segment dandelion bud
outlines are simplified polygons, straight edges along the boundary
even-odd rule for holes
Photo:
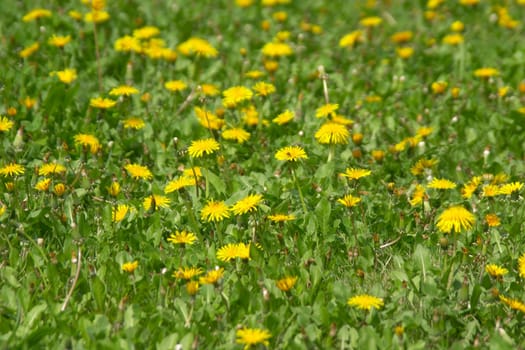
[[[352,135],[352,140],[355,145],[360,145],[362,142],[363,138],[363,134],[361,133],[356,133]]]
[[[14,116],[18,113],[17,112],[16,108],[12,107],[9,107],[7,111],[8,116]]]
[[[199,283],[195,281],[191,281],[186,284],[186,289],[189,295],[193,296],[194,295],[198,292],[199,287]]]
[[[447,249],[449,244],[449,240],[445,237],[441,237],[443,238],[440,238],[439,243],[441,248],[445,250],[446,249]]]
[[[244,47],[239,50],[239,51],[241,55],[242,56],[246,56],[247,52],[246,47],[245,49]]]
[[[383,161],[385,154],[385,152],[381,150],[373,150],[371,153],[374,160],[379,163]]]
[[[459,97],[460,91],[459,87],[453,87],[451,90],[451,95],[454,99]]]
[[[518,88],[518,89],[521,94],[525,94],[525,81],[523,81],[519,83]],[[9,112],[8,113],[9,115]]]
[[[361,149],[357,148],[355,148],[352,152],[353,157],[358,159],[362,157],[362,153]]]
[[[15,186],[13,182],[7,182],[6,184],[5,182],[5,187],[8,192],[12,192],[13,191]]]
[[[59,183],[55,185],[53,190],[55,194],[56,195],[60,197],[61,196],[65,193],[65,189],[66,189],[64,184],[63,183]]]
[[[108,189],[109,194],[114,197],[118,196],[118,195],[120,192],[120,184],[114,180]]]
[[[267,20],[265,20],[261,22],[261,29],[264,31],[268,31],[270,28],[270,22]]]

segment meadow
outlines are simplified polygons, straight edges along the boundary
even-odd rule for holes
[[[29,1],[1,0],[0,9],[0,347],[12,349],[524,349],[525,301],[524,175],[525,171],[525,81],[524,0],[331,0],[213,0],[149,1],[127,0]]]

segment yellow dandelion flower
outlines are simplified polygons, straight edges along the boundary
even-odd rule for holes
[[[279,214],[270,215],[269,214],[268,219],[274,222],[282,222],[291,221],[296,219],[296,216],[292,214],[287,214],[277,213]]]
[[[206,95],[207,96],[215,96],[219,94],[220,92],[219,88],[216,85],[212,84],[201,84],[200,86],[202,94]]]
[[[411,57],[414,53],[414,49],[411,47],[405,46],[407,47],[402,47],[396,48],[396,52],[397,56],[403,59],[406,59]]]
[[[474,76],[481,78],[488,78],[499,75],[499,70],[489,67],[483,67],[485,68],[481,68],[474,71]]]
[[[254,0],[235,0],[235,2],[238,7],[245,8],[251,6],[253,4]]]
[[[348,130],[344,125],[336,123],[331,122],[327,122],[321,126],[319,130],[316,132],[314,136],[319,143],[324,144],[348,144],[350,134]]]
[[[128,96],[140,93],[138,89],[132,86],[126,85],[121,85],[117,87],[116,87],[111,90],[110,89],[109,95],[114,96]]]
[[[70,84],[71,83],[77,79],[77,73],[75,69],[69,69],[69,68],[64,70],[56,72],[56,75],[60,81],[66,84]]]
[[[223,139],[229,140],[233,140],[241,144],[248,140],[250,137],[250,133],[245,130],[241,128],[230,128],[232,129],[227,129],[223,131],[222,131],[221,135]]]
[[[499,295],[499,299],[508,306],[512,309],[520,311],[525,313],[525,304],[522,302],[516,299],[514,299],[508,298],[502,295]]]
[[[216,269],[211,270],[207,272],[205,276],[199,278],[199,282],[202,284],[217,284],[224,274],[224,268],[220,268],[216,267]]]
[[[118,204],[117,206],[112,208],[112,221],[115,222],[121,222],[131,210],[131,207],[125,204]]]
[[[223,106],[229,108],[233,108],[242,102],[251,100],[253,93],[251,90],[246,87],[242,86],[234,86],[223,91],[223,98],[222,102]]]
[[[461,32],[463,31],[465,27],[463,22],[459,21],[455,21],[451,24],[450,28],[452,31],[457,32]]]
[[[148,168],[148,167],[137,164],[127,164],[124,168],[132,178],[136,179],[140,179],[149,180],[153,178],[153,174],[151,172]]]
[[[415,206],[421,204],[425,198],[426,195],[425,190],[423,186],[419,184],[417,184],[415,189],[412,195],[412,197],[409,201],[409,203],[413,206]]]
[[[144,26],[133,31],[133,37],[140,39],[148,39],[159,35],[160,31],[157,27],[153,26]]]
[[[363,32],[359,30],[356,30],[345,35],[340,39],[339,44],[340,47],[348,47],[352,48],[356,44],[363,41]]]
[[[207,138],[209,139],[204,139],[192,141],[191,145],[188,147],[188,151],[191,157],[195,158],[199,158],[205,155],[209,155],[220,149],[219,143],[212,138]]]
[[[139,118],[132,117],[124,120],[123,121],[123,125],[125,129],[132,129],[139,130],[145,127],[145,123],[143,119]]]
[[[276,92],[276,89],[274,85],[269,83],[261,82],[257,82],[252,88],[256,93],[257,96],[261,96],[265,97]]]
[[[524,186],[523,183],[519,182],[514,182],[512,183],[505,184],[499,187],[499,193],[505,195],[510,195],[515,192],[519,191]]]
[[[203,273],[203,272],[202,268],[190,267],[182,267],[173,273],[173,277],[180,279],[189,280]]]
[[[459,3],[462,5],[468,6],[472,6],[476,5],[481,1],[479,0],[459,0]]]
[[[60,197],[61,196],[65,193],[66,189],[66,187],[63,183],[59,183],[54,186],[53,191],[55,194],[56,195]]]
[[[264,72],[257,70],[250,70],[244,74],[244,76],[250,79],[258,79],[264,76]]]
[[[348,299],[347,304],[350,306],[365,310],[369,310],[373,308],[378,309],[382,308],[384,306],[384,302],[382,298],[377,297],[365,294],[357,295],[352,297]]]
[[[282,113],[280,113],[277,117],[272,120],[272,122],[278,124],[278,125],[282,125],[286,124],[294,119],[294,114],[292,111],[288,110],[287,110]]]
[[[58,36],[54,34],[53,34],[51,38],[48,40],[48,44],[57,47],[62,48],[71,41],[71,37],[70,35],[64,36]]]
[[[42,180],[37,183],[36,184],[34,188],[39,191],[46,191],[48,190],[51,183],[51,179],[49,178],[47,178]]]
[[[198,178],[202,177],[202,171],[200,167],[191,167],[183,170],[183,176],[188,177]]]
[[[38,8],[32,10],[23,16],[22,19],[23,22],[28,22],[36,20],[36,19],[50,17],[52,16],[52,12],[46,9]]]
[[[316,116],[317,118],[332,117],[335,115],[335,111],[339,108],[339,104],[333,104],[329,103],[319,107],[316,111]]]
[[[428,185],[428,188],[439,189],[441,190],[452,189],[456,188],[457,185],[453,182],[447,179],[434,178]]]
[[[115,106],[117,102],[113,100],[105,98],[99,97],[95,98],[90,99],[90,106],[96,108],[103,109],[107,109],[111,108]]]
[[[121,269],[126,272],[131,273],[132,273],[135,271],[139,264],[137,260],[136,260],[132,262],[127,262],[123,264],[122,263]]]
[[[295,276],[287,276],[283,278],[276,281],[276,285],[281,291],[286,292],[290,291],[294,286],[296,283],[298,278]]]
[[[521,255],[518,260],[518,269],[520,277],[525,278],[525,253]]]
[[[165,194],[171,193],[179,190],[185,187],[193,186],[196,185],[196,181],[194,176],[193,175],[187,176],[186,175],[175,179],[171,181],[165,186],[164,191]]]
[[[181,91],[187,88],[187,84],[184,82],[180,80],[170,80],[172,81],[167,81],[164,85],[165,88],[173,92],[176,92]]]
[[[188,281],[186,285],[186,291],[187,291],[189,295],[193,296],[194,295],[198,292],[200,286],[198,281]]]
[[[347,207],[353,207],[357,205],[362,200],[360,197],[356,197],[349,194],[347,195],[346,195],[342,198],[341,198],[336,201]]]
[[[489,264],[485,267],[485,271],[492,277],[498,278],[502,278],[504,275],[508,273],[508,271],[507,269],[502,267],[495,264]]]
[[[390,38],[393,43],[400,44],[408,42],[412,40],[413,36],[413,32],[409,31],[401,31],[393,34]]]
[[[162,195],[158,195],[154,194],[144,198],[143,203],[143,209],[147,211],[151,209],[156,210],[160,208],[169,208],[170,200],[168,197]]]
[[[360,25],[370,28],[370,27],[374,27],[379,26],[382,22],[383,21],[382,18],[375,16],[369,16],[371,17],[366,17],[360,20]]]
[[[107,188],[108,192],[111,196],[116,197],[119,195],[120,191],[120,184],[118,183],[119,182],[113,181],[109,187]]]
[[[218,250],[216,255],[218,260],[225,262],[227,262],[237,258],[246,259],[251,259],[249,254],[250,250],[250,244],[247,245],[243,243],[239,243],[237,244],[228,244],[222,247]]]
[[[218,53],[217,49],[212,46],[209,42],[203,39],[195,37],[192,37],[179,45],[177,48],[179,52],[186,56],[189,56],[194,54],[198,56],[202,56],[208,58],[217,57]]]
[[[485,216],[485,221],[489,227],[495,227],[500,226],[501,222],[499,218],[496,214],[490,213]]]
[[[228,206],[222,201],[215,201],[211,200],[201,209],[201,219],[208,222],[215,221],[217,222],[230,217],[229,210]]]
[[[500,194],[500,190],[499,186],[490,184],[486,185],[485,184],[482,188],[482,196],[485,197],[494,197],[499,195]]]
[[[262,202],[263,198],[263,196],[259,194],[254,194],[256,195],[247,195],[249,196],[243,198],[235,203],[230,210],[236,215],[240,215],[257,210],[257,206]]]
[[[444,81],[436,81],[438,82],[433,82],[431,85],[432,92],[435,94],[443,94],[445,91],[448,85],[448,83]]]
[[[420,175],[424,174],[425,170],[426,169],[430,169],[439,162],[435,159],[421,159],[416,162],[416,163],[410,170],[413,175]]]
[[[58,174],[66,172],[66,167],[60,164],[54,163],[46,163],[48,164],[43,164],[38,170],[38,174],[40,175],[47,176],[51,174]]]
[[[71,10],[68,12],[68,16],[73,19],[77,21],[81,21],[83,16],[81,12],[75,10]]]
[[[116,51],[125,52],[141,52],[142,48],[139,39],[128,35],[125,36],[117,39],[114,43],[114,48]]]
[[[264,45],[262,49],[263,56],[274,57],[289,56],[293,54],[293,50],[291,46],[286,43],[280,42],[269,42]]]
[[[306,153],[302,147],[298,146],[287,146],[285,147],[280,149],[276,152],[275,157],[277,160],[286,161],[294,161],[294,162],[300,159],[307,159],[308,157]]]
[[[219,130],[224,126],[225,122],[224,120],[220,118],[215,114],[203,108],[199,107],[193,107],[198,120],[201,125],[208,129],[215,130]]]
[[[36,103],[36,99],[34,99],[28,96],[26,96],[23,101],[24,106],[28,109],[29,109],[33,108]]]
[[[3,132],[8,131],[14,126],[14,122],[12,121],[11,121],[4,116],[0,116],[0,132]]]
[[[177,232],[171,234],[167,241],[174,244],[190,245],[194,244],[197,239],[196,235],[193,233],[184,230],[182,231],[175,231]]]
[[[472,227],[475,220],[474,215],[462,206],[452,206],[443,211],[439,216],[438,220],[436,225],[441,232],[449,233],[453,231],[457,234],[463,230],[468,230]]]
[[[464,38],[462,34],[456,33],[452,33],[454,34],[449,34],[444,36],[442,40],[443,43],[449,45],[453,46],[458,45],[464,42]]]
[[[265,346],[269,346],[269,339],[271,338],[271,334],[267,330],[263,329],[251,328],[244,328],[236,331],[236,343],[245,345],[245,350],[250,348],[253,345],[262,344]]]
[[[24,49],[19,52],[19,56],[22,58],[26,58],[30,56],[38,50],[40,46],[38,42],[36,42],[32,44],[24,48]]]
[[[106,11],[92,11],[90,12],[85,14],[84,19],[85,22],[89,23],[93,22],[94,23],[101,23],[106,21],[109,20],[110,16],[108,12]]]
[[[97,153],[101,146],[98,139],[94,135],[88,134],[78,134],[74,136],[74,138],[75,144],[86,148],[88,147],[90,148],[90,152],[93,154]]]
[[[355,180],[371,175],[372,172],[370,170],[358,168],[347,168],[344,173],[340,173],[339,175],[343,177],[345,177],[351,180]]]

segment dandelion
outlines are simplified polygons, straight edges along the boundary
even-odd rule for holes
[[[488,264],[485,269],[485,271],[492,277],[496,277],[494,278],[501,279],[506,273],[507,275],[508,271],[507,269],[502,267],[495,264]]]
[[[0,132],[3,132],[8,131],[14,126],[14,122],[12,121],[11,121],[4,116],[0,116]]]
[[[347,168],[344,173],[343,173],[338,174],[343,177],[345,177],[351,180],[357,180],[364,177],[371,175],[372,172],[370,170],[358,168]]]
[[[0,175],[5,176],[3,177],[12,176],[21,175],[25,172],[25,168],[21,165],[16,163],[9,163],[0,169]]]
[[[155,36],[159,35],[160,31],[157,27],[151,26],[144,26],[133,31],[133,37],[140,39],[148,39]]]
[[[441,190],[452,189],[456,188],[457,185],[453,182],[449,180],[445,179],[434,178],[428,185],[428,188],[439,189]]]
[[[335,115],[335,111],[339,108],[339,104],[332,104],[328,103],[320,107],[316,110],[316,118],[332,117]]]
[[[197,239],[196,235],[193,233],[184,230],[182,231],[175,231],[177,232],[171,234],[167,241],[172,243],[175,244],[179,244],[186,245],[184,244],[192,245]]]
[[[66,84],[70,84],[77,79],[77,73],[75,69],[66,69],[61,71],[57,71],[56,74],[59,80],[64,83]]]
[[[485,221],[489,227],[496,227],[500,225],[501,223],[500,219],[499,218],[496,214],[490,213],[485,216]]]
[[[23,101],[24,106],[29,110],[29,109],[33,108],[36,102],[36,99],[34,99],[28,96],[26,96]]]
[[[263,329],[251,328],[244,328],[236,331],[236,338],[237,336],[236,342],[239,344],[245,344],[244,350],[248,349],[253,345],[262,344],[269,347],[269,339],[271,338],[271,334],[267,330]]]
[[[195,177],[191,176],[182,176],[178,178],[171,181],[166,185],[164,189],[164,193],[166,194],[177,191],[185,187],[194,186],[196,183]]]
[[[170,200],[168,197],[162,195],[158,195],[154,194],[144,198],[143,203],[144,210],[149,211],[152,207],[154,211],[160,208],[169,208]]]
[[[426,196],[424,187],[422,185],[418,184],[417,184],[415,189],[412,195],[412,197],[409,201],[409,203],[413,206],[415,206],[421,204]]]
[[[108,12],[106,11],[92,11],[90,12],[85,14],[84,19],[85,22],[89,23],[93,22],[94,23],[101,23],[106,21],[109,20],[110,16]]]
[[[440,94],[444,93],[448,85],[448,83],[444,81],[436,81],[438,82],[433,82],[431,85],[432,92],[435,94]]]
[[[164,85],[164,87],[170,91],[175,92],[181,91],[187,88],[187,84],[184,82],[180,80],[170,80],[172,81],[167,81]]]
[[[405,59],[410,58],[414,53],[414,49],[411,47],[398,47],[400,48],[396,48],[396,53],[400,58]]]
[[[449,34],[443,37],[442,42],[445,44],[453,46],[458,45],[464,42],[464,36],[458,33],[452,33],[454,34]]]
[[[329,122],[322,125],[319,130],[315,134],[314,136],[320,144],[347,144],[350,134],[347,128],[343,125],[337,123]]]
[[[115,222],[121,222],[126,216],[130,211],[131,207],[125,204],[120,204],[115,207],[112,208],[112,221]]]
[[[277,214],[270,215],[269,214],[268,219],[274,222],[281,222],[292,221],[296,219],[296,216],[292,214],[283,214],[279,213]]]
[[[236,215],[240,215],[257,210],[257,206],[262,202],[263,196],[259,194],[254,194],[256,195],[250,195],[238,201],[234,204],[230,210]]]
[[[128,35],[117,39],[114,43],[114,48],[116,51],[123,52],[140,52],[142,49],[140,42],[137,38]]]
[[[40,47],[38,42],[36,42],[26,47],[19,52],[19,56],[22,58],[26,58],[30,56],[37,51],[38,51],[39,47]]]
[[[499,191],[500,194],[506,195],[510,195],[515,192],[519,191],[524,186],[523,183],[519,182],[515,182],[511,183],[500,186]]]
[[[192,141],[191,146],[187,149],[191,157],[198,158],[202,157],[204,155],[208,155],[213,153],[218,150],[220,147],[219,143],[212,138],[207,138],[209,139],[204,139]]]
[[[109,95],[114,96],[128,96],[140,93],[138,89],[132,86],[126,85],[121,85],[119,86],[114,88],[110,90]]]
[[[34,188],[39,191],[46,191],[48,190],[51,183],[51,179],[49,178],[47,178],[40,181],[36,184]]]
[[[359,30],[356,30],[345,35],[340,39],[339,44],[340,47],[348,47],[352,48],[356,44],[363,41],[363,32]]]
[[[197,117],[201,125],[208,129],[214,130],[218,130],[222,128],[223,127],[225,123],[224,119],[219,118],[217,115],[203,108],[197,107],[195,107],[194,110]]]
[[[307,159],[308,157],[306,153],[302,147],[298,146],[287,146],[285,147],[280,149],[276,152],[275,157],[277,160],[286,161],[292,161],[294,162],[300,159]]]
[[[206,96],[215,96],[219,94],[220,92],[219,88],[216,85],[212,84],[201,84],[200,86],[202,94],[203,94]]]
[[[201,219],[205,221],[209,222],[213,221],[218,222],[230,217],[229,210],[228,206],[222,201],[215,201],[211,200],[201,209]]]
[[[382,22],[382,18],[375,16],[369,16],[371,17],[366,17],[362,19],[361,19],[359,23],[363,26],[369,28],[379,26]]]
[[[64,36],[51,35],[53,36],[48,40],[48,44],[49,44],[56,47],[62,48],[71,41],[71,37],[70,35]]]
[[[409,31],[400,31],[402,32],[397,32],[395,33],[390,37],[391,41],[397,44],[400,44],[408,42],[412,40],[413,36],[413,32]]]
[[[28,22],[33,21],[40,18],[50,17],[52,16],[52,12],[46,9],[38,8],[32,10],[23,16],[22,21],[24,22]]]
[[[224,272],[224,268],[219,268],[217,267],[213,270],[207,271],[206,275],[202,277],[199,278],[199,282],[202,284],[217,284],[219,280],[223,277]]]
[[[103,109],[107,109],[111,108],[115,106],[117,102],[113,100],[105,98],[99,97],[95,98],[90,99],[90,106],[96,108]]]
[[[456,234],[463,230],[467,230],[471,228],[475,220],[474,215],[462,206],[453,206],[448,208],[441,213],[438,218],[437,226],[440,231],[445,233],[449,233],[453,230]]]
[[[224,107],[229,108],[233,108],[242,102],[251,100],[253,93],[251,90],[243,86],[234,86],[223,91],[223,98],[222,103]]]
[[[290,291],[294,286],[296,283],[298,278],[294,276],[287,276],[283,278],[276,281],[276,285],[281,291],[286,292]]]
[[[203,39],[195,37],[192,37],[179,45],[177,48],[179,52],[186,56],[189,56],[194,54],[198,56],[202,56],[208,58],[212,58],[218,56],[218,51],[207,41]]]
[[[139,118],[131,117],[132,118],[128,118],[123,121],[123,127],[126,129],[132,129],[139,130],[145,127],[145,123],[143,119]]]
[[[66,167],[60,164],[54,163],[46,163],[48,164],[43,164],[38,170],[38,174],[40,175],[47,176],[51,174],[58,174],[66,172]]]
[[[244,76],[250,79],[258,79],[264,76],[264,72],[257,70],[252,70],[245,73]]]
[[[63,183],[59,183],[54,186],[53,191],[55,194],[56,195],[59,197],[63,195],[65,193],[66,189],[65,185]]]
[[[264,45],[262,49],[263,56],[274,57],[289,56],[293,54],[293,52],[292,48],[288,44],[280,42],[269,42]]]
[[[274,85],[269,83],[261,82],[257,82],[252,88],[256,93],[257,96],[260,96],[265,97],[276,92],[276,89]]]
[[[508,298],[502,295],[500,295],[499,298],[500,300],[512,309],[520,311],[525,313],[525,304],[522,302],[516,299],[514,299]]]
[[[348,305],[354,307],[365,310],[369,310],[373,308],[378,309],[382,308],[384,306],[384,302],[382,298],[377,297],[365,294],[350,297],[347,302]]]
[[[361,203],[361,198],[352,196],[353,195],[348,194],[341,198],[336,201],[340,203],[343,205],[348,208],[356,206],[360,201]]]
[[[494,68],[486,67],[482,68],[481,68],[474,71],[474,76],[481,78],[488,78],[499,75],[500,74],[498,70]]]
[[[245,130],[241,128],[230,128],[232,129],[227,129],[223,131],[221,135],[223,139],[230,140],[234,140],[240,144],[244,143],[246,141],[250,138],[250,133]]]
[[[202,268],[190,267],[184,267],[179,269],[173,273],[173,277],[180,279],[189,280],[196,276],[197,276],[203,273],[203,272]]]
[[[124,271],[129,273],[133,273],[138,266],[139,262],[136,260],[132,262],[127,262],[123,264],[122,263],[121,269]]]
[[[113,181],[108,189],[108,192],[111,196],[116,197],[117,197],[120,192],[120,185],[118,182],[114,181]]]
[[[282,113],[280,113],[277,117],[272,120],[272,122],[277,124],[279,125],[283,125],[288,123],[294,119],[294,114],[292,111],[288,110],[287,110]]]
[[[237,258],[244,259],[250,259],[250,244],[239,243],[237,244],[228,244],[222,247],[218,250],[216,255],[218,260],[225,262],[227,262]]]
[[[525,278],[525,253],[521,255],[518,260],[518,266],[519,276],[523,278]]]
[[[137,164],[127,164],[124,168],[129,174],[132,178],[136,179],[140,179],[149,180],[153,178],[153,174],[151,172],[148,168],[148,167]]]
[[[430,169],[439,162],[435,159],[421,159],[416,162],[416,163],[410,170],[413,175],[422,175],[425,171],[426,169]]]
[[[198,178],[202,177],[202,171],[200,167],[191,167],[183,170],[183,176],[188,177]]]
[[[500,194],[500,190],[499,186],[490,184],[486,185],[485,184],[482,188],[482,196],[485,197],[494,197],[499,195]]]

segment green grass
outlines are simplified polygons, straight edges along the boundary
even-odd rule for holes
[[[269,332],[268,349],[523,349],[525,261],[517,262],[525,254],[523,189],[524,165],[525,46],[522,22],[510,29],[511,21],[525,18],[525,7],[517,1],[482,1],[473,7],[446,0],[431,12],[423,1],[335,1],[307,0],[264,6],[257,0],[244,9],[232,1],[110,1],[105,7],[111,18],[95,25],[67,15],[72,9],[86,15],[90,7],[79,3],[3,0],[0,30],[0,115],[8,118],[0,123],[0,340],[2,348],[72,348],[241,349],[236,333],[245,327]],[[157,27],[166,47],[177,53],[177,60],[150,57],[155,53],[116,51],[115,41],[146,25]],[[316,110],[326,103],[323,77],[329,102],[340,105],[336,113],[353,121],[345,144],[321,145],[314,135],[328,119],[316,118]],[[210,200],[223,201],[230,207],[251,193],[263,195],[251,212],[208,223],[200,214]],[[275,85],[276,92],[266,97],[255,96],[233,108],[223,108],[222,92],[233,86],[253,87],[258,80]],[[439,217],[447,208],[459,205],[471,212],[475,221],[455,233],[440,232]],[[225,275],[215,284],[200,284],[194,296],[187,291],[187,281],[172,275],[182,267],[200,268],[203,273],[190,279],[197,282],[208,271],[223,267]],[[204,39],[219,52],[215,58],[184,54],[177,47],[192,36]],[[271,59],[263,55],[262,48],[284,30],[294,54]],[[164,186],[194,165],[203,169],[197,184],[164,194]],[[228,244],[249,243],[249,259],[220,260],[217,251]],[[221,148],[204,157],[191,157],[188,149],[194,140],[214,138]],[[224,120],[223,130],[209,130],[198,122],[195,107],[204,108]],[[381,298],[384,306],[366,311],[347,305],[350,298],[363,294]],[[293,162],[276,160],[276,151],[290,145],[300,146],[309,157]],[[464,42],[456,47],[441,42],[455,20],[464,23]],[[222,131],[230,127],[243,127],[251,136],[244,144],[222,138]],[[195,244],[177,245],[167,241],[172,233],[184,230],[196,234]],[[136,180],[125,167],[130,163],[148,167],[153,177]],[[125,84],[138,88],[139,94],[120,98],[108,94],[112,88]],[[78,134],[94,135],[101,145],[94,152],[74,140]],[[53,15],[24,23],[22,17],[38,6],[50,10]],[[360,29],[362,41],[351,47],[339,47],[341,37]],[[353,181],[339,175],[349,168],[368,169],[372,174]],[[100,96],[118,101],[112,109],[90,107],[90,99]],[[66,85],[53,72],[75,68],[78,78]],[[411,30],[414,38],[402,45],[391,42],[392,33]],[[47,43],[51,35],[70,35],[72,40],[61,49]],[[65,171],[45,176],[38,173],[45,163],[63,164]],[[434,178],[451,180],[457,187],[445,190],[428,187]],[[166,208],[159,202],[146,209],[142,201],[153,194],[167,196]],[[384,21],[376,28],[365,29],[359,20],[376,15]],[[280,290],[276,282],[287,276],[298,278],[291,291]],[[163,84],[179,79],[189,86],[178,93],[167,90]],[[294,112],[294,119],[283,126],[271,121],[286,110]],[[482,67],[494,67],[500,74],[486,79],[473,74]],[[138,130],[123,127],[129,117],[142,118],[145,126]],[[491,276],[485,269],[490,263],[509,270],[502,277]],[[411,170],[421,159],[437,161],[418,175]],[[414,55],[403,60],[395,53],[398,46],[413,47]],[[362,200],[348,209],[337,200],[349,194]],[[204,97],[200,84],[215,84],[221,93]],[[268,217],[278,213],[293,215],[296,219],[278,224]],[[120,205],[128,205],[129,212],[118,222],[111,213]],[[479,183],[471,197],[463,195],[463,188],[476,177]],[[24,59],[19,52],[37,41],[40,48]],[[259,114],[251,126],[244,119],[249,105]],[[420,203],[410,204],[418,185],[425,189]],[[518,183],[512,194],[497,193],[505,184]],[[501,224],[489,227],[485,215],[496,214]],[[268,59],[279,63],[275,73],[264,70]],[[434,93],[432,83],[447,82],[443,93]],[[122,270],[123,263],[138,261],[133,273]],[[16,174],[7,170],[10,163],[20,164],[24,171]],[[264,76],[251,80],[245,74],[259,69]],[[280,23],[274,13],[285,10],[287,18]],[[38,189],[34,186],[49,177],[49,187]],[[121,189],[112,195],[108,189],[116,181]],[[416,137],[421,128],[431,128],[430,134]],[[373,157],[373,151],[384,151],[383,160]],[[27,96],[35,100],[33,107],[24,102]],[[487,195],[492,185],[497,195]],[[55,188],[63,183],[64,193]]]

